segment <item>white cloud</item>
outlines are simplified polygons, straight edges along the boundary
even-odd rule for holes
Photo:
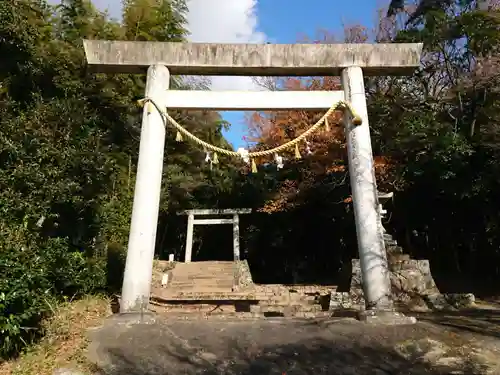
[[[120,20],[122,16],[122,0],[92,0],[93,5],[98,9],[102,11],[108,11],[108,14],[114,19]],[[61,0],[48,0],[48,4],[61,4]]]
[[[187,4],[189,8],[188,19],[188,27],[191,34],[189,40],[195,42],[220,43],[264,43],[267,39],[266,35],[258,30],[257,0],[188,0]],[[250,77],[212,77],[212,90],[263,90],[254,83]]]
[[[122,1],[120,0],[91,0],[94,5],[94,6],[103,11],[107,10],[111,18],[119,20],[122,16]]]
[[[258,30],[257,0],[187,0],[189,11],[187,16],[188,22],[188,28],[190,32],[189,40],[195,42],[220,43],[264,43],[267,39],[266,35]],[[250,77],[212,77],[212,90],[262,90],[262,88],[254,83]],[[122,5],[122,0],[93,0],[93,4],[100,10],[107,10],[112,18],[121,19]],[[53,3],[59,3],[61,0],[48,0]]]

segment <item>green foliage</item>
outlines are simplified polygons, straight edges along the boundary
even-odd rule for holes
[[[0,242],[0,268],[2,272],[0,279],[0,331],[1,341],[0,352],[3,356],[18,352],[23,347],[41,334],[37,323],[50,312],[53,304],[62,299],[72,299],[97,290],[104,288],[106,283],[104,264],[94,259],[86,257],[82,252],[77,250],[69,251],[70,247],[67,240],[54,238],[42,241],[29,233],[26,229],[21,228],[15,233],[0,222],[1,235]]]
[[[126,29],[126,38],[129,40],[136,40],[177,41],[182,41],[187,32],[185,25],[186,20],[185,15],[187,8],[185,0],[164,1],[154,0],[126,0],[124,3],[124,9],[123,16]]]
[[[110,20],[88,0],[66,0],[53,8],[43,0],[0,1],[0,53],[4,58],[0,59],[0,340],[0,357],[14,354],[40,335],[38,324],[43,316],[51,313],[51,305],[61,300],[100,290],[116,291],[120,287],[131,212],[142,112],[134,102],[144,94],[145,76],[135,75],[87,75],[81,39],[85,38],[178,41],[185,40],[185,1],[130,1],[125,3],[123,24]],[[161,204],[162,215],[175,208],[216,204],[216,196],[231,185],[230,176],[235,173],[230,166],[211,171],[202,161],[205,155],[191,145],[172,142],[175,134],[167,134],[164,192]],[[224,124],[217,114],[195,113],[177,113],[177,117],[198,135],[217,144],[228,146],[221,133]],[[173,86],[183,85],[178,78]]]
[[[500,159],[498,120],[500,116],[496,103],[499,91],[498,64],[500,41],[498,3],[490,2],[491,7],[486,11],[487,1],[446,1],[434,2],[422,0],[406,25],[398,31],[395,40],[399,42],[424,42],[424,52],[421,70],[409,79],[370,80],[370,124],[374,130],[376,152],[391,158],[395,167],[391,178],[380,182],[383,188],[399,191],[391,222],[402,243],[417,254],[430,258],[434,268],[449,276],[458,274],[462,280],[473,280],[472,285],[476,287],[491,284],[498,276],[498,245],[500,238],[491,228],[498,228],[498,202],[493,196],[500,182],[497,165]]]
[[[444,292],[483,292],[498,285],[500,270],[499,202],[495,195],[500,185],[500,113],[499,109],[500,77],[500,31],[499,2],[495,0],[418,1],[416,9],[403,6],[415,2],[391,1],[390,17],[382,20],[376,36],[385,41],[404,42],[423,42],[424,48],[420,69],[412,76],[367,78],[370,131],[376,160],[385,159],[385,166],[378,169],[377,183],[380,191],[395,191],[395,200],[387,204],[390,214],[385,225],[407,252],[416,257],[430,260],[434,274]],[[344,201],[350,194],[348,173],[326,172],[332,164],[323,162],[320,168],[314,169],[314,164],[305,158],[298,163],[288,162],[285,171],[275,172],[274,165],[268,168],[273,171],[272,182],[258,181],[255,176],[242,187],[242,191],[252,191],[256,206],[259,199],[277,204],[271,208],[276,212],[255,222],[245,241],[250,244],[248,257],[253,271],[292,282],[294,273],[309,276],[336,275],[335,271],[357,254],[352,215]],[[351,39],[362,39],[363,27],[355,27],[347,32]],[[347,164],[346,155],[342,152],[339,164]],[[285,124],[296,114],[286,114]],[[344,142],[343,135],[335,140],[340,144]],[[321,152],[313,149],[315,156]],[[498,288],[486,292],[498,292]]]

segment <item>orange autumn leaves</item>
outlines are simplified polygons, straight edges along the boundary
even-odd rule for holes
[[[256,149],[266,149],[278,146],[297,137],[318,121],[323,114],[304,111],[279,111],[275,112],[254,112],[247,116],[247,123],[249,131],[249,140],[256,144]],[[340,123],[341,113],[337,112],[328,119],[330,126],[330,133],[325,132],[324,126],[317,131],[307,140],[313,154],[307,157],[322,161],[325,157],[330,159],[335,155],[335,159],[342,159],[342,151],[340,146],[343,138],[343,131]],[[296,78],[283,79],[278,83],[281,90],[339,90],[340,86],[337,78],[332,77],[317,79],[303,80]],[[292,148],[282,155],[287,159],[294,159],[294,149]],[[306,143],[302,141],[299,145],[300,152],[304,158],[306,154]],[[260,164],[269,160],[255,160]]]
[[[336,174],[347,183],[347,153],[341,112],[337,111],[328,119],[329,129],[322,127],[307,139],[308,144],[301,142],[299,146],[303,164],[297,166],[299,175],[297,179],[281,181],[279,189],[261,210],[267,212],[282,211],[293,207],[300,203],[298,196],[299,192],[313,185],[328,175]],[[252,142],[255,150],[261,150],[273,148],[294,139],[305,131],[321,117],[323,113],[303,111],[278,111],[276,112],[254,112],[247,115],[246,120],[248,128],[248,140]],[[310,79],[290,78],[277,80],[273,85],[283,90],[341,90],[340,81],[337,77],[323,77]],[[390,164],[388,159],[383,157],[375,157],[375,166],[377,175],[383,175],[387,174]],[[285,168],[295,163],[294,150],[293,148],[282,154],[285,160]],[[272,158],[254,160],[258,164],[273,162]],[[342,200],[346,203],[350,202],[351,197],[347,196]],[[307,145],[312,153],[307,154]]]

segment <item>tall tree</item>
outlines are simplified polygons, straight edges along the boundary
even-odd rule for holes
[[[373,150],[380,163],[376,170],[380,189],[397,192],[390,228],[408,251],[430,259],[435,268],[450,275],[461,274],[461,278],[489,284],[500,271],[498,267],[498,205],[491,203],[499,182],[498,173],[498,77],[497,69],[499,40],[498,5],[493,2],[455,1],[431,5],[427,2],[415,14],[419,4],[406,4],[396,17],[382,17],[376,30],[367,34],[356,28],[345,34],[351,38],[357,34],[357,41],[369,40],[387,42],[424,42],[421,68],[411,77],[382,77],[366,79]],[[282,239],[281,244],[274,245],[273,252],[279,253],[278,248],[285,247],[287,254],[300,254],[302,260],[307,257],[296,246],[304,246],[303,229],[288,231],[294,224],[294,213],[299,212],[301,225],[311,224],[317,239],[321,236],[317,231],[333,232],[343,214],[327,202],[342,203],[348,193],[348,179],[318,171],[328,171],[336,159],[343,167],[342,148],[325,148],[329,153],[321,159],[314,155],[290,164],[288,170],[276,172],[274,185],[279,193],[267,193],[269,211],[285,213],[280,224],[286,231],[274,228],[273,238]],[[307,125],[315,121],[298,113],[281,113],[270,115],[255,114],[250,120],[250,131],[259,148],[270,147],[294,137]],[[327,142],[342,144],[342,131],[340,127]],[[264,230],[254,230],[255,241],[273,228],[269,222]],[[353,245],[352,239],[339,232],[340,243]],[[297,81],[295,87],[308,88],[308,83]],[[313,151],[322,150],[320,144],[314,144]],[[274,88],[284,88],[279,84],[273,83]],[[489,267],[483,263],[487,258]]]
[[[87,75],[81,38],[123,39],[144,37],[148,40],[182,41],[185,35],[185,5],[184,1],[132,2],[125,4],[123,24],[112,21],[88,0],[67,0],[54,8],[42,0],[16,0],[0,2],[0,181],[0,308],[1,356],[14,352],[39,334],[36,328],[38,320],[49,311],[46,300],[77,296],[106,286],[106,265],[100,255],[107,249],[116,250],[122,255],[127,241],[138,148],[142,110],[134,104],[144,93],[145,77],[140,75]],[[192,144],[175,142],[175,133],[169,130],[166,151],[162,219],[171,208],[218,204],[220,193],[231,188],[232,168],[226,164],[211,170],[203,161],[205,155]],[[173,115],[201,137],[219,145],[228,146],[221,133],[224,124],[217,114],[201,112],[180,112]],[[169,232],[174,244],[179,231]],[[119,285],[119,275],[114,275],[113,285]],[[177,86],[184,85],[184,80],[177,79]],[[163,237],[163,222],[158,238]]]
[[[145,40],[168,41],[183,41],[187,33],[186,22],[187,5],[185,0],[175,0],[171,1],[157,0],[126,0],[124,3],[123,18],[126,29],[126,36],[128,40]]]

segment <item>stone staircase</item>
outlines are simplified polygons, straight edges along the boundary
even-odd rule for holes
[[[278,316],[311,318],[328,315],[329,302],[329,296],[333,287],[327,286],[295,286],[273,285],[257,285],[253,283],[247,261],[237,262],[197,262],[185,263],[159,262],[155,268],[150,308],[159,314],[186,319],[197,318],[220,317],[251,318]]]
[[[349,289],[343,292],[337,291],[337,286],[301,285],[268,285],[254,284],[247,261],[227,262],[217,261],[184,263],[168,262],[156,262],[154,271],[150,309],[161,315],[166,315],[170,318],[194,319],[216,317],[250,318],[271,317],[292,317],[309,318],[326,317],[345,311],[356,311],[365,310],[359,259],[353,259]],[[393,297],[396,307],[400,310],[422,311],[461,308],[474,304],[474,296],[469,294],[441,294],[433,279],[428,260],[412,260],[387,232],[384,236],[387,252]]]
[[[235,281],[235,262],[211,261],[205,262],[177,263],[169,275],[168,289],[175,294],[182,293],[190,293],[194,292],[199,293],[217,293],[232,292]]]
[[[397,310],[402,311],[450,310],[470,307],[474,305],[474,296],[468,293],[441,294],[433,278],[428,260],[413,260],[408,254],[404,254],[403,249],[390,234],[384,232],[384,238],[387,254],[393,301]],[[359,311],[365,309],[365,302],[363,292],[361,268],[359,259],[352,259],[352,266],[350,288],[348,292],[332,292],[330,300],[330,311],[354,310]]]

